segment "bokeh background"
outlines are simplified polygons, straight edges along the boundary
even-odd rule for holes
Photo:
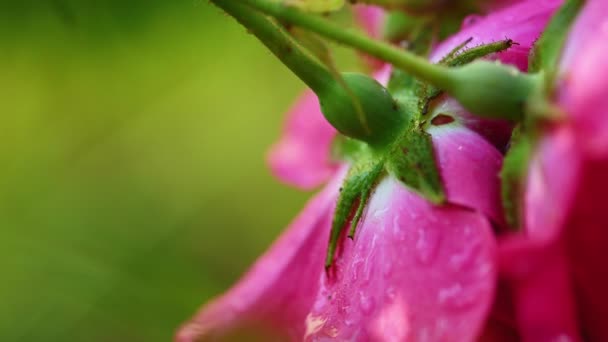
[[[16,0],[0,2],[0,272],[0,341],[169,341],[177,327],[191,316],[200,305],[232,284],[297,213],[310,195],[282,185],[272,177],[265,164],[264,153],[280,133],[284,112],[304,86],[271,56],[253,37],[205,0],[89,0]],[[339,63],[357,68],[353,54],[337,50]]]

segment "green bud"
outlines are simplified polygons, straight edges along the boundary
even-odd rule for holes
[[[397,136],[406,121],[406,116],[386,88],[370,77],[359,73],[343,73],[341,79],[335,81],[316,91],[325,118],[340,132],[349,137],[367,142],[371,145],[383,146],[393,141]]]
[[[443,88],[471,112],[482,117],[501,118],[517,121],[523,118],[526,105],[540,85],[540,77],[536,75],[522,74],[515,67],[503,65],[497,62],[477,61],[461,67],[449,70],[450,82]]]

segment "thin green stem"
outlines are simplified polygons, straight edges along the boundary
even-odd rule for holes
[[[302,12],[291,6],[267,0],[239,0],[260,11],[279,19],[302,27],[343,44],[354,47],[364,52],[391,63],[418,78],[439,88],[448,90],[453,88],[455,81],[451,71],[447,68],[429,63],[425,59],[397,48],[391,45],[373,40],[351,30],[346,30],[320,17]]]
[[[231,0],[212,0],[210,1],[236,19],[240,23],[247,28],[248,31],[252,33],[276,56],[293,72],[316,93],[323,91],[322,89],[333,82],[333,78],[330,71],[326,68],[304,49],[283,29],[274,23],[261,13],[250,8],[237,1]]]

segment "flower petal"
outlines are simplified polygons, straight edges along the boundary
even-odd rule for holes
[[[327,187],[311,201],[285,232],[234,287],[226,293],[204,306],[191,321],[181,328],[176,337],[176,341],[184,342],[220,336],[246,325],[261,326],[292,338],[301,337],[304,333],[305,318],[312,304],[319,286],[316,280],[323,271],[324,258],[336,194],[347,169],[343,168]]]
[[[567,128],[561,128],[552,131],[541,141],[530,165],[525,202],[526,214],[526,230],[507,237],[499,243],[499,259],[500,271],[509,281],[514,294],[517,319],[523,339],[530,341],[543,341],[564,339],[575,341],[579,340],[573,288],[571,282],[571,269],[563,237],[568,216],[574,202],[580,169],[579,155],[576,146],[573,133]]]
[[[573,291],[570,281],[570,272],[567,258],[563,244],[559,243],[543,246],[538,245],[536,241],[531,240],[527,237],[519,236],[509,240],[501,241],[499,251],[501,270],[510,281],[513,292],[519,331],[524,341],[581,341],[578,331]]]
[[[284,130],[285,132],[281,139],[269,150],[268,161],[272,171],[278,178],[285,182],[304,189],[311,189],[321,184],[331,177],[336,168],[336,164],[331,160],[330,153],[332,141],[337,132],[326,120],[321,112],[316,95],[310,90],[306,90],[289,112]]]
[[[472,114],[462,107],[458,101],[444,94],[437,99],[433,101],[432,110],[432,117],[436,114],[446,114],[451,115],[457,119],[461,124],[480,135],[493,144],[501,153],[505,150],[510,139],[513,127],[513,123],[507,120],[482,118]]]
[[[328,279],[322,275],[323,285],[309,318],[318,324],[307,332],[306,340],[321,340],[325,338],[355,341],[465,341],[472,340],[480,333],[492,301],[495,283],[494,260],[494,240],[489,222],[480,214],[460,207],[448,205],[437,207],[415,194],[391,177],[386,177],[376,189],[354,241],[346,240],[334,267],[335,273]]]
[[[608,87],[608,61],[605,57],[608,53],[608,2],[601,0],[588,0],[578,16],[568,38],[561,61],[562,83],[560,87],[559,101],[574,120],[574,125],[580,140],[585,142],[584,146],[587,151],[608,159],[608,113],[608,97],[605,92]]]
[[[353,7],[354,11],[355,18],[359,24],[366,32],[370,37],[378,39],[381,38],[382,31],[382,27],[385,17],[385,11],[381,8],[376,6],[359,4]]]
[[[464,127],[456,125],[432,126],[428,131],[432,136],[437,160],[444,184],[448,201],[453,204],[457,204],[479,212],[488,217],[498,224],[504,224],[504,217],[500,199],[500,187],[499,174],[502,164],[502,156],[497,149],[476,133]]]
[[[606,264],[608,240],[608,220],[605,197],[608,192],[608,159],[585,160],[581,173],[580,182],[577,187],[576,199],[567,222],[567,228],[564,240],[568,248],[576,292],[579,316],[584,333],[590,341],[603,341],[608,340],[608,328],[606,324],[608,317],[608,272],[606,272]]]
[[[558,7],[562,1],[558,0],[538,1],[527,0],[518,2],[491,13],[484,17],[473,15],[466,18],[460,31],[443,42],[435,49],[431,57],[431,61],[438,61],[456,47],[472,37],[472,40],[464,47],[472,47],[508,38],[519,44],[513,46],[508,50],[496,55],[495,58],[504,63],[515,65],[522,70],[527,70],[528,56],[531,46],[539,36],[552,14]]]

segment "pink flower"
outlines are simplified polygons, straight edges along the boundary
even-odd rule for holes
[[[207,305],[178,332],[177,340],[186,341],[221,336],[239,327],[267,329],[291,340],[334,338],[352,340],[472,340],[478,337],[489,338],[514,334],[511,308],[507,305],[510,293],[497,278],[498,267],[504,266],[497,254],[492,225],[502,225],[503,217],[499,199],[499,173],[502,157],[499,151],[481,136],[467,127],[473,127],[499,146],[510,129],[502,123],[482,122],[463,112],[456,102],[446,97],[436,101],[431,115],[445,114],[456,120],[436,123],[429,128],[447,199],[447,205],[434,206],[391,176],[384,176],[370,199],[354,240],[341,240],[336,263],[329,276],[324,272],[323,261],[339,187],[345,175],[345,168],[330,159],[329,150],[335,131],[323,119],[314,96],[307,93],[299,101],[290,114],[286,128],[286,134],[270,152],[270,162],[275,173],[283,180],[305,188],[314,187],[331,178],[329,182],[274,244],[233,288]],[[520,42],[519,48],[499,54],[497,58],[525,68],[524,58],[532,43],[557,5],[534,6],[526,2],[477,20],[459,34],[437,47],[433,58],[439,58],[456,45],[471,37],[475,38],[471,44],[486,43],[507,37]],[[387,81],[388,67],[376,77]],[[561,273],[548,271],[548,278],[559,278]],[[511,16],[521,18],[522,22],[505,20]],[[507,132],[497,138],[498,131]]]
[[[495,246],[491,223],[492,219],[500,216],[497,173],[501,164],[501,154],[476,133],[454,123],[430,128],[449,204],[437,207],[417,195],[391,176],[385,177],[377,186],[353,241],[344,240],[335,265],[335,272],[328,276],[320,274],[321,287],[307,319],[310,325],[304,340],[321,340],[328,337],[340,340],[375,341],[432,340],[471,340],[480,334],[493,301],[496,282]]]
[[[535,151],[528,176],[525,203],[525,229],[523,233],[508,237],[501,245],[501,268],[511,281],[515,293],[518,322],[524,338],[533,341],[554,339],[563,336],[573,340],[580,340],[582,336],[594,341],[608,340],[608,329],[605,324],[608,317],[608,276],[602,261],[606,258],[605,247],[608,243],[608,219],[604,216],[605,207],[603,198],[608,191],[608,182],[605,176],[608,169],[608,131],[606,111],[608,100],[605,94],[608,84],[608,65],[602,56],[608,40],[607,2],[600,0],[588,0],[579,14],[567,40],[560,66],[561,74],[557,102],[568,114],[567,119],[548,128]]]
[[[501,165],[501,154],[477,134],[454,123],[429,128],[433,141],[449,204],[436,207],[417,195],[391,176],[385,175],[373,195],[354,241],[343,241],[334,275],[327,276],[323,264],[338,188],[345,174],[343,168],[285,232],[234,288],[204,307],[178,334],[177,341],[194,341],[202,337],[220,336],[241,326],[261,326],[292,340],[313,339],[322,336],[365,339],[393,334],[413,338],[423,336],[469,340],[479,334],[492,304],[495,284],[495,249],[491,222],[501,217],[497,174]]]

